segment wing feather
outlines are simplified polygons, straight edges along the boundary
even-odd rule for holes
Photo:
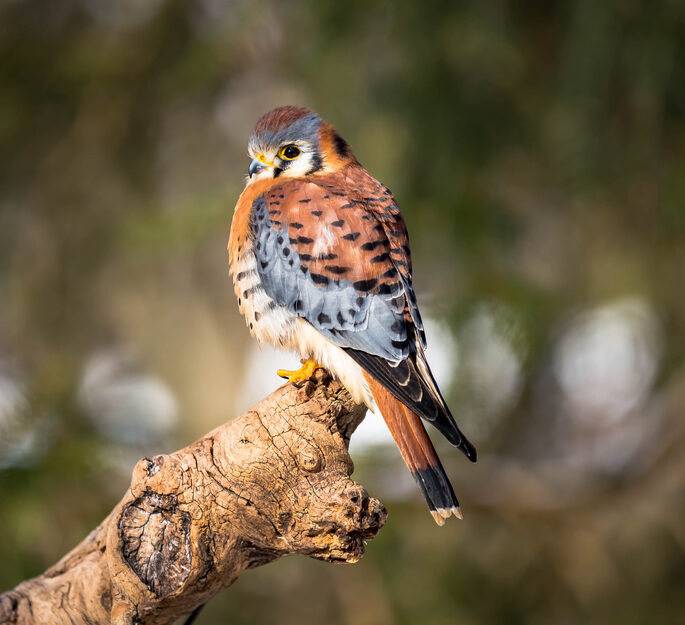
[[[365,370],[406,406],[431,423],[472,460],[476,459],[476,450],[458,428],[442,397],[424,356],[425,334],[412,284],[411,258],[406,227],[391,192],[358,165],[337,173],[308,180],[296,179],[277,184],[254,200],[250,218],[250,227],[261,280],[266,293],[278,303],[306,320],[331,341],[344,349]]]
[[[340,346],[367,351],[391,360],[400,360],[408,356],[412,328],[407,319],[419,318],[418,308],[412,313],[413,292],[408,257],[400,259],[398,250],[406,247],[406,229],[391,194],[383,195],[385,188],[367,174],[351,181],[333,175],[316,182],[297,180],[283,182],[257,198],[252,207],[250,226],[258,262],[257,267],[265,290],[275,301],[303,317],[326,336]]]
[[[397,363],[390,362],[382,358],[362,351],[347,349],[346,352],[365,370],[382,384],[394,396],[422,418],[434,425],[452,444],[456,446],[474,463],[477,459],[477,452],[474,446],[459,429],[438,388],[421,347],[406,359]]]

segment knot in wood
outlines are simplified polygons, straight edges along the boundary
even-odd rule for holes
[[[190,541],[190,514],[179,509],[177,498],[172,495],[161,494],[148,489],[143,495],[124,507],[119,522],[119,528],[122,557],[143,583],[158,597],[166,596],[180,589],[190,574],[192,562],[192,551]]]

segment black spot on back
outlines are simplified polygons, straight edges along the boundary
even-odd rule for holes
[[[385,262],[389,260],[390,256],[388,252],[383,253],[373,257],[369,262],[372,263],[381,263]]]
[[[377,292],[381,295],[386,295],[395,294],[399,286],[398,282],[393,283],[382,283],[378,288]]]
[[[315,273],[311,273],[310,275],[312,280],[315,284],[323,285],[327,285],[329,282],[329,278],[323,275]]]
[[[361,250],[369,251],[373,250],[382,245],[387,245],[387,239],[381,239],[379,240],[365,243],[361,245]]]
[[[371,279],[358,281],[353,283],[354,288],[359,291],[369,291],[377,285],[378,280],[374,278],[369,278]]]

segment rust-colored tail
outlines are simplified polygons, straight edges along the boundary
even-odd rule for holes
[[[445,519],[452,515],[462,518],[458,502],[451,485],[419,416],[399,401],[381,384],[365,373],[366,378],[375,401],[412,475],[418,484],[428,504],[431,514],[438,525],[444,525]]]

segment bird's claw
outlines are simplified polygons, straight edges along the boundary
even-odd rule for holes
[[[302,359],[301,362],[303,366],[299,369],[294,371],[282,369],[277,370],[277,375],[287,379],[292,383],[297,384],[306,381],[311,378],[317,368],[321,366],[311,357],[306,360]]]

